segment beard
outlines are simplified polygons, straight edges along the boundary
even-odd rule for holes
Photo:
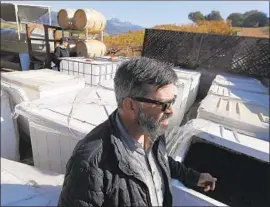
[[[162,128],[160,122],[171,117],[173,115],[171,114],[164,114],[162,118],[158,121],[157,121],[152,117],[147,117],[143,111],[141,107],[140,106],[138,117],[138,123],[141,130],[145,133],[149,134],[151,138],[149,139],[154,142],[157,137],[165,133],[166,129],[167,128]]]

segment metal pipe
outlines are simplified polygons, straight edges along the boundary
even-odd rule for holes
[[[15,14],[16,20],[17,30],[18,38],[20,41],[20,25],[18,17],[18,6],[19,5],[15,4]]]
[[[49,10],[49,24],[51,27],[51,9],[50,6],[48,12]]]

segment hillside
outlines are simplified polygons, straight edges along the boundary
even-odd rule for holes
[[[256,28],[252,28],[234,27],[231,28],[229,24],[222,21],[203,21],[201,22],[197,22],[197,25],[193,24],[181,25],[158,25],[152,28],[157,29],[177,31],[196,32],[202,33],[223,34],[235,34],[237,31],[237,35],[242,36],[256,37],[260,37],[269,38],[269,27]],[[108,49],[108,54],[115,55],[131,56],[135,56],[140,55],[142,48],[144,36],[144,30],[139,31],[131,32],[127,34],[121,34],[116,36],[104,38],[104,42]]]

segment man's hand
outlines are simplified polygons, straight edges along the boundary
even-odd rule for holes
[[[200,176],[199,180],[197,184],[197,186],[202,187],[203,187],[205,192],[210,191],[208,190],[212,190],[212,192],[215,188],[215,183],[217,180],[218,179],[212,176],[208,173],[201,173]]]

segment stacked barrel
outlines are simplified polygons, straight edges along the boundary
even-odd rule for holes
[[[93,9],[76,9],[78,10],[70,9],[61,9],[58,13],[57,17],[59,26],[66,30],[87,31],[88,34],[100,34],[105,28],[106,24],[106,20],[104,16],[99,12]],[[88,58],[95,57],[104,56],[106,52],[106,47],[103,42],[99,41],[95,39],[88,40],[80,40],[76,42],[76,48],[77,56],[87,57]]]

